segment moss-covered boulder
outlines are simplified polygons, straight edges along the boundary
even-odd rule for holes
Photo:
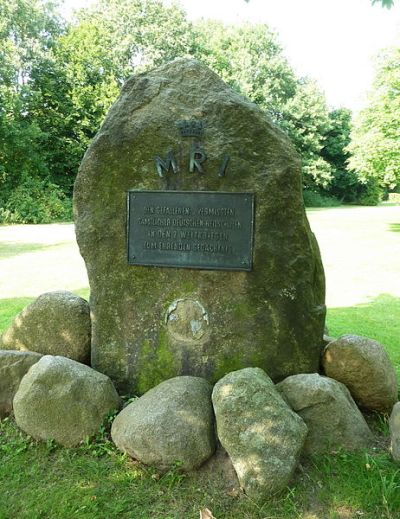
[[[85,365],[64,357],[46,355],[33,365],[22,379],[13,401],[14,412],[17,425],[28,434],[39,440],[53,440],[62,445],[68,447],[74,446],[97,432],[107,415],[119,407],[120,399],[109,377],[97,372]]]
[[[68,291],[55,291],[42,294],[18,314],[9,327],[0,338],[0,349],[38,352],[44,355],[60,355],[84,363],[90,363],[91,329],[90,308],[86,300]]]
[[[275,387],[271,379],[260,368],[248,368],[227,374],[214,387],[212,398],[216,419],[218,439],[231,458],[241,486],[249,497],[261,502],[286,488],[298,463],[307,433],[307,427],[302,419],[290,409]]]
[[[323,352],[322,363],[326,375],[346,385],[355,401],[360,407],[373,411],[389,413],[398,399],[398,388],[396,371],[383,345],[374,340],[365,337],[347,334],[342,336],[328,344]]]
[[[289,140],[256,105],[236,93],[206,66],[194,60],[179,59],[157,69],[129,78],[84,157],[75,183],[74,204],[77,240],[87,267],[91,290],[92,332],[92,365],[112,378],[121,390],[143,393],[163,380],[182,374],[200,376],[214,382],[230,371],[249,366],[262,367],[275,381],[298,372],[315,372],[318,367],[325,318],[323,269],[316,240],[310,230],[303,206],[300,161]],[[214,270],[127,265],[127,192],[131,189],[142,190],[238,192],[255,194],[253,263],[250,271]],[[210,256],[225,248],[224,233],[200,233],[188,221],[188,232]],[[148,224],[149,237],[153,229],[150,206]],[[167,245],[185,248],[185,242]],[[209,248],[204,239],[214,240]],[[217,226],[221,214],[213,218]],[[163,250],[154,252],[160,258]]]
[[[0,419],[8,415],[12,410],[13,400],[23,377],[30,368],[30,367],[41,359],[42,355],[34,352],[27,352],[8,350],[0,350]]]
[[[275,386],[291,407],[304,421],[308,428],[308,433],[304,447],[304,453],[310,455],[328,453],[341,448],[348,450],[361,450],[371,446],[373,436],[365,420],[346,387],[336,380],[316,374],[301,374],[290,376]]]
[[[189,470],[196,469],[214,453],[216,445],[214,426],[214,416],[211,400],[212,386],[204,379],[198,377],[182,376],[165,381],[150,390],[140,398],[135,400],[120,412],[113,422],[111,434],[113,440],[118,448],[132,457],[146,464],[158,467],[163,470],[171,467],[178,463],[182,469]]]

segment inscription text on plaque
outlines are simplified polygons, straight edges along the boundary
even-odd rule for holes
[[[140,191],[133,190],[128,192],[128,262],[132,265],[147,265],[189,268],[235,270],[252,270],[252,260],[254,205],[254,193],[246,193],[167,191]]]

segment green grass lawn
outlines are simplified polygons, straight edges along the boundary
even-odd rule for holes
[[[185,477],[176,469],[161,476],[155,469],[144,467],[119,453],[110,441],[107,428],[100,432],[98,438],[76,449],[65,449],[48,442],[35,442],[17,429],[12,417],[0,422],[0,519],[72,518],[105,519],[121,518],[142,519],[198,519],[200,509],[208,507],[217,519],[400,519],[400,467],[392,463],[388,450],[387,416],[367,416],[377,436],[376,446],[369,451],[356,454],[338,452],[304,461],[295,475],[292,486],[281,495],[259,506],[243,495],[228,492],[218,475],[210,471]],[[310,212],[311,225],[319,239],[326,270],[329,306],[327,320],[330,335],[336,337],[347,332],[376,339],[384,345],[396,369],[400,382],[400,293],[398,289],[400,276],[398,219],[395,213],[361,208],[335,208]],[[5,329],[17,313],[32,300],[36,290],[34,283],[48,282],[45,274],[29,283],[29,292],[24,292],[25,284],[4,284],[7,290],[0,302],[0,331]],[[51,249],[34,246],[30,249],[22,240],[15,263],[29,253],[31,261],[48,265],[51,261]],[[2,249],[0,244],[0,263],[11,269],[9,248]],[[79,275],[73,290],[83,297],[88,297],[88,288],[81,288]],[[60,284],[68,275],[68,266],[60,265]]]
[[[351,454],[344,452],[337,452],[309,460],[301,465],[295,476],[292,487],[279,496],[259,506],[243,495],[228,492],[221,484],[218,475],[206,474],[184,476],[174,469],[161,476],[155,469],[143,467],[116,451],[104,433],[98,440],[75,449],[58,448],[51,442],[35,442],[19,431],[11,419],[0,422],[0,486],[1,492],[0,519],[23,518],[27,519],[46,518],[69,519],[75,517],[83,518],[182,519],[198,518],[200,509],[208,507],[217,519],[341,519],[361,517],[368,519],[396,519],[400,517],[400,470],[393,465],[386,451],[378,449],[369,453]]]

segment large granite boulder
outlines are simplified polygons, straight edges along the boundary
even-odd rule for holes
[[[287,136],[275,126],[264,112],[234,91],[206,66],[195,60],[179,59],[152,71],[131,77],[126,83],[83,159],[74,188],[74,209],[77,241],[87,267],[91,291],[90,305],[93,319],[92,366],[110,376],[122,391],[143,393],[163,380],[182,374],[200,376],[214,382],[230,371],[249,366],[263,367],[275,381],[294,373],[317,371],[325,319],[324,276],[318,246],[307,221],[302,196],[300,160]],[[235,209],[209,207],[205,192],[249,193],[243,204],[255,198],[253,265],[246,255],[241,262],[245,270],[229,271],[232,259],[250,240],[249,219],[236,217]],[[130,189],[150,191],[142,218],[136,218],[133,210],[129,218],[149,239],[140,243],[138,263],[144,257],[158,266],[127,265],[127,194]],[[194,216],[191,208],[164,196],[165,203],[153,202],[156,190],[204,192]],[[162,267],[176,250],[176,262],[185,263],[187,248],[199,251],[211,268],[174,268]],[[235,242],[238,232],[244,232],[243,239]],[[139,232],[129,245],[139,243]]]
[[[285,488],[291,479],[300,456],[307,432],[307,427],[302,419],[290,409],[276,389],[271,379],[259,368],[247,368],[226,375],[215,385],[212,396],[219,440],[231,459],[241,485],[247,495],[256,500],[262,501]]]
[[[79,362],[88,363],[90,359],[91,329],[90,310],[86,300],[68,291],[55,291],[42,294],[17,315],[11,325],[3,334],[0,340],[0,349],[30,351],[38,352],[44,355],[58,355],[70,358]]]
[[[179,461],[181,468],[187,470],[196,469],[214,453],[216,445],[215,441],[214,420],[211,398],[212,387],[206,380],[198,377],[182,376],[165,381],[152,389],[121,411],[112,424],[112,438],[118,448],[132,457],[146,464],[156,466],[161,469],[169,468]]]
[[[394,406],[391,413],[389,421],[389,425],[390,433],[391,444],[390,448],[393,459],[396,463],[400,464],[400,402],[397,402]]]
[[[28,434],[37,439],[45,440],[52,439],[62,445],[69,447],[76,445],[87,437],[94,435],[102,424],[108,413],[119,407],[120,399],[110,379],[87,366],[63,357],[46,355],[40,359],[28,372],[23,378],[13,401],[14,412],[17,425]]]
[[[288,377],[275,386],[291,407],[304,421],[308,428],[308,433],[304,447],[304,453],[311,455],[330,452],[335,449],[342,448],[349,450],[356,450],[367,448],[371,443],[373,437],[366,422],[347,389],[343,384],[327,377],[323,377],[318,374],[299,374]]]
[[[28,352],[0,350],[0,419],[9,414],[12,410],[13,399],[17,391],[23,377],[32,365],[39,361],[42,355],[34,352]]]
[[[344,335],[334,341],[329,343],[324,351],[322,362],[326,375],[345,384],[350,391],[356,403],[363,408],[383,412],[390,412],[394,404],[398,399],[398,392],[396,372],[383,346],[372,339],[353,335]]]

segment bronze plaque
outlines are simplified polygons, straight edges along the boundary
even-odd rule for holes
[[[207,269],[238,270],[250,271],[252,267],[254,205],[254,193],[247,193],[168,191],[147,191],[131,190],[128,194],[128,264],[133,265],[148,265],[152,266]]]

